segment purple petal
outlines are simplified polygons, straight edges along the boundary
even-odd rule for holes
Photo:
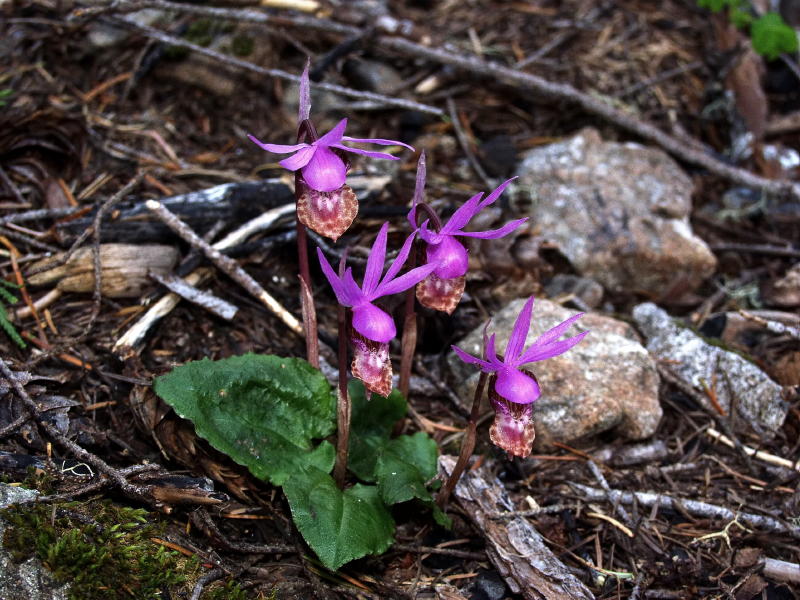
[[[482,194],[477,194],[468,200],[460,207],[457,209],[440,232],[445,234],[460,231],[480,209],[479,204]]]
[[[399,157],[386,153],[374,151],[370,151],[361,149],[348,147],[337,143],[335,144],[329,144],[330,147],[336,148],[345,151],[378,159],[399,160]]]
[[[578,313],[552,328],[541,335],[533,342],[532,346],[543,346],[549,344],[560,337],[569,329],[572,324],[582,317],[585,313]]]
[[[406,290],[415,285],[429,275],[437,267],[432,263],[416,268],[391,281],[382,282],[371,296],[371,300],[384,296],[392,295]]]
[[[264,150],[272,153],[283,154],[295,152],[303,148],[309,147],[309,145],[304,143],[292,145],[268,144],[260,141],[252,135],[248,134],[248,138]]]
[[[340,140],[353,143],[370,143],[380,145],[398,145],[414,151],[413,147],[409,145],[399,141],[377,138],[355,138],[347,136],[342,136]]]
[[[339,303],[345,306],[351,306],[351,303],[346,300],[348,300],[345,286],[342,281],[337,275],[326,259],[320,248],[317,248],[317,253],[321,268],[336,296]]]
[[[536,381],[532,378],[515,368],[507,367],[498,371],[497,379],[495,385],[495,391],[502,397],[516,404],[529,404],[535,401],[540,395],[540,388]]]
[[[485,239],[496,239],[504,236],[510,233],[526,222],[528,218],[526,217],[508,223],[502,227],[497,229],[481,232],[458,232],[454,234],[466,237]]]
[[[310,97],[310,85],[309,78],[310,58],[308,58],[304,69],[300,78],[299,93],[299,101],[298,124],[305,120],[309,119],[310,115],[311,102]]]
[[[354,329],[366,338],[375,342],[386,343],[393,339],[396,334],[396,328],[393,319],[387,313],[371,303],[366,303],[353,307],[353,313],[352,324]]]
[[[429,231],[428,226],[429,220],[426,219],[419,228],[418,233],[421,239],[425,241],[430,244],[438,244],[442,238],[441,234],[435,232]]]
[[[586,331],[574,337],[570,338],[540,347],[533,346],[526,351],[517,361],[517,365],[540,361],[560,355],[567,351],[581,341],[590,331]]]
[[[344,290],[345,299],[347,302],[346,306],[354,306],[366,302],[367,300],[361,289],[355,281],[352,272],[352,268],[347,268],[342,279]]]
[[[516,176],[507,180],[501,184],[487,196],[485,200],[480,203],[480,210],[487,206],[495,202],[497,199],[503,192],[506,188],[513,180],[517,179]]]
[[[347,118],[344,118],[330,131],[318,139],[314,144],[321,147],[324,146],[329,146],[340,143],[342,136],[347,124]]]
[[[545,346],[531,348],[520,357],[519,365],[533,362],[537,362],[558,356],[566,352],[582,340],[588,334],[588,330],[577,336],[549,344]]]
[[[495,347],[496,343],[496,335],[492,334],[485,342],[485,350],[484,348],[485,355],[489,363],[497,369],[501,368],[505,366],[503,362],[499,360],[497,356]]]
[[[319,191],[328,192],[339,189],[345,183],[346,173],[346,167],[343,161],[333,152],[328,148],[324,146],[315,146],[313,155],[310,160],[302,170],[302,176],[306,183],[312,188]]]
[[[378,285],[385,261],[388,230],[389,225],[386,221],[381,227],[372,246],[367,262],[362,285],[362,290],[366,296],[370,296]]]
[[[429,263],[436,265],[435,274],[442,279],[449,279],[463,276],[467,273],[469,265],[469,259],[467,251],[461,243],[451,236],[445,235],[439,244],[432,244],[427,246],[427,259]]]
[[[304,167],[310,162],[316,152],[316,148],[309,146],[299,150],[293,155],[279,162],[279,164],[290,171],[295,171]]]
[[[486,370],[488,372],[495,370],[490,363],[484,360],[475,357],[471,355],[454,345],[451,345],[451,348],[462,361],[469,364],[473,364],[481,366],[482,370]]]
[[[516,319],[513,329],[506,346],[505,355],[505,360],[506,364],[514,366],[520,364],[517,360],[523,348],[529,330],[534,301],[534,297],[532,296],[526,303]]]
[[[413,244],[415,236],[415,232],[412,232],[405,240],[397,256],[387,271],[382,281],[383,283],[387,283],[391,281],[403,267],[407,259]]]

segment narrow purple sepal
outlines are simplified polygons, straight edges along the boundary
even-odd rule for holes
[[[398,141],[379,138],[355,138],[347,136],[342,136],[340,140],[355,143],[370,143],[380,145],[385,145],[389,146],[394,145],[402,146],[410,150],[414,151],[414,148],[408,144]]]
[[[457,234],[464,237],[468,237],[482,239],[498,239],[514,231],[528,220],[528,217],[525,217],[508,223],[502,227],[497,229],[480,232],[460,232]]]
[[[373,244],[367,260],[362,286],[362,289],[367,296],[371,295],[378,286],[384,266],[389,225],[387,221],[381,227],[377,235]]]
[[[510,365],[518,365],[517,359],[522,351],[529,331],[534,301],[533,295],[525,304],[516,319],[513,328],[506,346],[505,357],[505,362]]]

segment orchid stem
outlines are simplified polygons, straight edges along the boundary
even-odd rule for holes
[[[305,226],[298,219],[296,223],[297,231],[297,246],[298,252],[299,276],[301,280],[301,308],[306,340],[307,360],[314,368],[319,368],[319,345],[316,314],[311,288],[311,282],[308,255],[307,232]]]
[[[439,507],[444,510],[448,502],[449,498],[465,469],[475,447],[477,423],[479,416],[481,401],[488,376],[486,372],[481,372],[475,393],[469,420],[462,443],[459,457],[449,477],[444,484],[437,495],[436,500]]]
[[[348,458],[351,410],[351,405],[347,383],[347,323],[345,307],[338,305],[338,363],[339,375],[337,405],[337,441],[336,458],[333,475],[337,485],[341,490],[344,485]]]
[[[401,362],[399,380],[399,389],[405,399],[408,401],[409,396],[411,369],[413,357],[416,348],[417,334],[417,326],[416,315],[414,307],[415,303],[415,286],[413,286],[406,291],[404,311],[403,331],[401,342]],[[408,264],[410,269],[416,268],[416,243],[414,243],[408,258]]]
[[[298,259],[301,283],[301,307],[306,339],[307,360],[314,368],[319,368],[319,344],[315,306],[313,300],[308,255],[307,231],[305,226],[296,214],[296,219]],[[304,120],[298,128],[298,143],[302,142],[306,137],[316,139],[316,131],[310,121]],[[295,199],[299,200],[304,185],[299,170],[295,174]]]

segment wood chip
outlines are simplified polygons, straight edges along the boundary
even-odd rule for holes
[[[220,317],[228,321],[232,320],[238,311],[238,307],[210,293],[200,290],[192,285],[188,281],[173,275],[165,275],[153,272],[151,277],[166,287],[172,292],[191,302],[200,306]]]
[[[544,539],[528,521],[520,517],[503,522],[492,518],[500,510],[513,511],[514,507],[501,482],[485,466],[465,472],[455,489],[455,497],[487,542],[487,554],[512,591],[521,595],[527,600],[583,600],[594,599],[593,595],[548,548]],[[440,466],[448,476],[456,464],[456,456],[441,456],[439,460]]]

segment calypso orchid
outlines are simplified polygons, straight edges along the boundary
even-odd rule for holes
[[[559,339],[584,313],[575,315],[540,335],[528,348],[523,348],[529,331],[534,301],[532,296],[520,312],[508,341],[503,359],[498,358],[495,349],[495,334],[484,340],[484,359],[476,358],[455,346],[451,347],[462,361],[479,366],[485,373],[491,373],[489,397],[496,411],[494,422],[490,430],[490,436],[493,443],[507,451],[511,455],[525,457],[530,454],[535,436],[532,417],[532,406],[541,394],[537,379],[531,372],[520,368],[526,364],[540,361],[563,354],[587,336],[588,330],[564,340]]]
[[[329,282],[340,304],[352,308],[352,338],[354,357],[351,367],[354,376],[362,380],[370,391],[387,396],[391,390],[391,364],[389,360],[388,343],[396,336],[396,327],[392,317],[374,304],[377,298],[402,292],[415,285],[433,271],[436,265],[425,265],[398,276],[407,259],[414,241],[414,233],[406,239],[397,256],[381,279],[385,260],[389,223],[384,223],[375,239],[368,258],[362,285],[358,285],[354,280],[351,267],[347,268],[341,276],[336,274],[318,247],[317,252],[322,270]]]
[[[414,150],[410,145],[398,141],[376,138],[353,138],[344,135],[347,119],[343,119],[330,131],[319,138],[310,119],[310,102],[309,65],[307,64],[300,79],[300,103],[298,119],[298,143],[293,145],[263,143],[251,134],[248,138],[267,152],[292,155],[280,161],[279,165],[300,175],[296,179],[298,202],[298,216],[302,223],[321,234],[336,240],[351,224],[356,215],[358,204],[354,193],[345,183],[348,166],[343,153],[348,152],[375,158],[394,160],[399,158],[390,154],[346,146],[343,142],[356,143],[367,143],[390,146],[402,146]]]
[[[459,208],[443,226],[434,225],[437,229],[432,231],[429,227],[430,220],[425,220],[419,228],[419,237],[427,243],[426,253],[428,264],[436,264],[436,269],[416,287],[417,298],[422,305],[451,314],[463,295],[468,267],[468,251],[455,237],[459,236],[486,239],[497,239],[510,233],[526,222],[527,217],[512,221],[498,229],[480,232],[467,232],[463,230],[474,216],[486,207],[494,203],[515,177],[502,183],[483,200],[483,192],[473,196]],[[413,230],[417,228],[417,210],[420,204],[425,178],[425,165],[423,156],[418,167],[417,182],[413,205],[408,217]]]

